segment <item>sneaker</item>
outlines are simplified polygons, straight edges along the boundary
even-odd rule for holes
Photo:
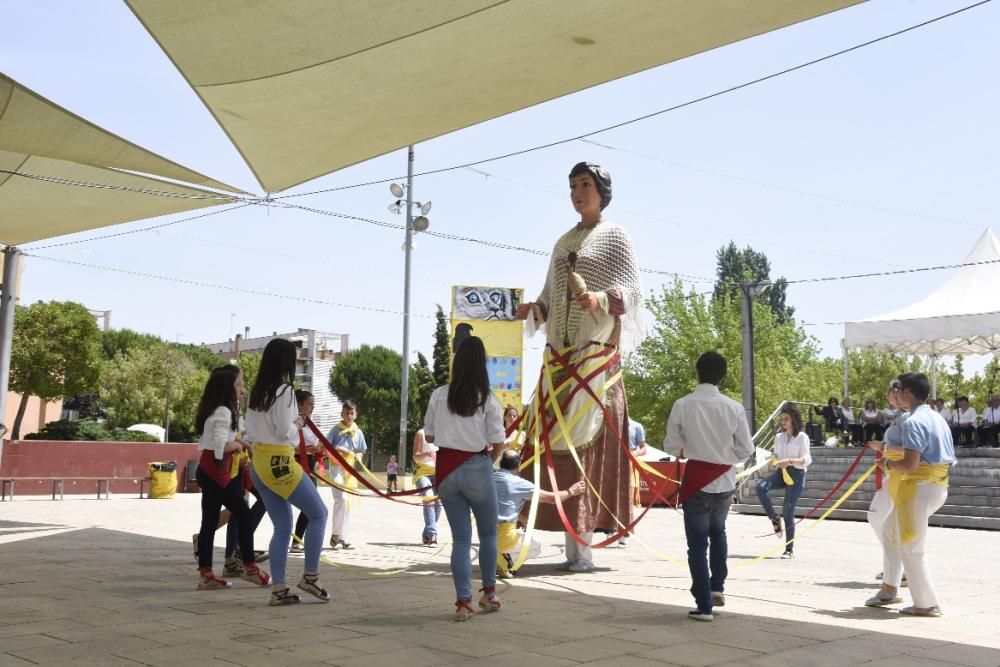
[[[478,602],[480,608],[487,611],[498,611],[501,607],[501,601],[496,595],[495,590],[495,586],[481,588],[480,591],[484,593]]]
[[[865,602],[865,607],[878,607],[901,603],[903,599],[894,593],[891,593],[879,591],[873,596],[867,599]]]
[[[583,561],[578,561],[568,566],[568,571],[572,573],[589,573],[593,571],[593,565],[590,564]]]
[[[226,562],[223,571],[223,577],[230,578],[238,578],[243,576],[244,572],[244,568],[240,564],[240,563],[234,560],[235,561]]]
[[[270,577],[268,573],[259,569],[255,564],[248,564],[244,566],[244,571],[241,577],[244,580],[259,586],[268,586],[270,583]]]
[[[618,546],[623,547],[627,547],[627,541],[624,537],[618,541]]]
[[[712,591],[711,595],[713,606],[717,607],[721,607],[725,606],[725,597],[722,592]]]
[[[310,575],[304,574],[297,585],[298,588],[307,592],[324,602],[329,602],[331,598],[329,594],[318,582],[318,574]]]
[[[710,612],[706,613],[699,610],[688,611],[688,618],[692,620],[700,621],[705,622],[710,622],[714,620],[714,615]]]
[[[290,589],[286,588],[279,591],[272,591],[271,597],[269,602],[269,606],[283,606],[301,603],[301,598],[297,595],[290,592]]]
[[[471,616],[475,614],[475,611],[471,605],[471,600],[459,600],[455,602],[456,610],[454,620],[457,622],[462,622],[468,620]]]
[[[911,606],[900,609],[900,614],[921,617],[941,617],[944,613],[939,606],[934,606],[927,608],[916,608],[915,606]]]
[[[792,551],[788,550],[787,550],[781,554],[780,558],[783,559],[790,559],[794,558],[794,555]]]
[[[210,567],[209,568],[199,569],[200,577],[197,590],[211,590],[228,588],[232,587],[231,582],[215,577]]]
[[[561,571],[570,571],[570,569],[575,563],[571,561],[567,561],[558,565],[554,569]]]

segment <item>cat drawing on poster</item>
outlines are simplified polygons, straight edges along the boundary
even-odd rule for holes
[[[459,286],[454,289],[453,318],[459,320],[487,321],[491,320],[512,321],[519,301],[518,296],[518,290],[507,288],[491,287]]]

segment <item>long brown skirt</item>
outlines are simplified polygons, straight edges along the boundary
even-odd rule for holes
[[[590,483],[599,491],[603,504],[588,487],[586,494],[568,499],[562,504],[568,519],[578,533],[592,532],[596,529],[619,531],[620,527],[615,519],[627,526],[631,520],[630,466],[628,458],[617,438],[618,432],[627,438],[628,423],[623,382],[619,381],[607,390],[607,402],[609,415],[616,428],[610,428],[606,422],[590,446],[577,452]],[[562,490],[583,479],[576,463],[568,452],[552,452],[551,456],[558,488]],[[554,504],[540,503],[535,528],[539,530],[562,532],[566,530]],[[549,457],[542,452],[539,488],[552,491],[547,465]],[[534,483],[533,466],[528,466],[522,473],[522,477]],[[521,519],[526,522],[529,509],[527,503],[522,510]],[[533,451],[526,445],[525,452]]]

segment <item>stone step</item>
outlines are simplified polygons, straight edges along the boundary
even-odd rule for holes
[[[963,492],[968,489],[974,489],[974,487],[950,487],[946,504],[953,505],[963,505],[982,507],[1000,507],[1000,499],[994,496],[979,494],[974,494]],[[810,502],[814,504],[826,497],[829,492],[829,488],[811,488],[807,485],[802,494],[800,502]],[[859,501],[870,503],[875,494],[874,486],[860,488],[851,495],[850,500]],[[753,503],[757,502],[756,492],[752,491],[744,496],[744,502]],[[835,502],[842,494],[846,490],[846,486],[833,496],[829,502]],[[783,498],[783,493],[772,492],[772,499]]]
[[[996,518],[972,516],[964,516],[938,513],[930,517],[929,524],[933,526],[995,530],[1000,530],[1000,519]],[[838,509],[832,513],[829,518],[846,520],[867,521],[867,512],[862,510]],[[738,512],[750,515],[764,515],[763,509],[758,505],[734,504],[733,509]],[[807,508],[796,514],[801,517],[810,509]]]
[[[989,505],[967,505],[950,497],[940,511],[950,514],[978,517],[1000,518],[1000,507]],[[851,496],[851,498],[843,502],[838,509],[845,509],[867,511],[870,505],[870,501]],[[795,511],[800,515],[806,513],[816,505],[819,499],[801,499]],[[755,497],[745,498],[741,504],[749,506],[760,506],[759,500]],[[783,500],[782,496],[772,496],[772,503],[776,510],[780,508]],[[823,507],[814,512],[813,517],[821,514],[833,504],[836,500],[831,500]]]
[[[826,459],[845,458],[853,459],[859,452],[859,448],[855,447],[849,448],[837,448],[815,447],[810,448],[811,456],[815,459],[822,458]],[[988,447],[966,448],[960,447],[956,449],[956,454],[959,459],[972,458],[1000,459],[1000,447]]]

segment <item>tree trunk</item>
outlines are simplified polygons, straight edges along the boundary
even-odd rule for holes
[[[20,440],[20,429],[27,405],[27,403],[30,397],[28,394],[22,394],[21,399],[15,419],[11,435],[11,440]]]

